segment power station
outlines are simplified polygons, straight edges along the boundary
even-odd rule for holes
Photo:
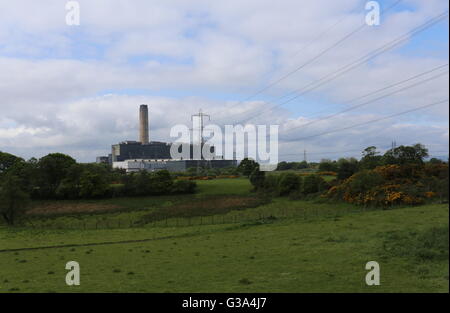
[[[150,171],[162,170],[177,171],[185,171],[189,168],[197,168],[201,167],[208,168],[220,168],[233,167],[237,165],[237,160],[225,160],[221,157],[214,157],[210,160],[198,159],[173,159],[170,152],[172,144],[170,143],[155,141],[150,141],[149,120],[148,105],[142,104],[139,109],[139,141],[124,141],[117,144],[113,144],[111,148],[111,154],[107,157],[103,156],[97,157],[97,163],[108,163],[114,168],[119,168],[124,169],[128,172],[135,172],[143,170]],[[191,156],[194,148],[194,144],[190,144]],[[214,152],[214,146],[210,149]],[[203,144],[202,138],[201,143]]]

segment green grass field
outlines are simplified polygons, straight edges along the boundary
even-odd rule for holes
[[[176,227],[147,226],[138,228],[104,229],[67,229],[55,230],[0,227],[0,292],[448,292],[448,205],[429,205],[382,210],[365,211],[343,204],[327,204],[278,198],[259,207],[246,209],[241,212],[257,219],[244,222]],[[178,198],[183,201],[204,196],[250,195],[250,186],[245,179],[225,179],[199,182],[199,195]],[[137,214],[175,201],[166,197],[133,199],[124,212],[102,213],[97,216],[119,214]],[[68,287],[65,283],[65,264],[71,260],[79,262],[81,270],[81,286]],[[365,264],[373,259],[381,265],[381,286],[367,286],[365,282]],[[257,220],[259,214],[276,216],[281,211],[287,213],[278,218]],[[312,216],[307,218],[293,213],[309,208]],[[82,220],[92,215],[79,215]],[[62,216],[55,220],[71,218]]]

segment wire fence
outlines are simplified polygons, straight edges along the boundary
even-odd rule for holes
[[[254,209],[234,211],[224,214],[218,215],[183,217],[160,217],[156,220],[146,221],[141,218],[113,218],[83,219],[69,221],[65,220],[58,221],[58,218],[40,221],[35,221],[29,220],[24,223],[24,227],[29,227],[35,229],[72,229],[85,230],[108,229],[142,228],[165,227],[182,227],[210,225],[249,223],[266,223],[277,219],[298,218],[305,220],[313,220],[323,218],[338,218],[345,215],[367,211],[369,209],[344,206],[345,207],[329,208],[318,207],[304,208],[282,208]]]

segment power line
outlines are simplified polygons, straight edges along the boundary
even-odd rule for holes
[[[405,114],[420,110],[439,104],[446,102],[448,102],[448,99],[444,100],[443,100],[422,106],[417,107],[413,109],[408,110],[391,115],[380,118],[365,122],[346,127],[332,130],[321,133],[314,135],[291,140],[289,141],[298,141],[312,138],[324,135],[341,131],[361,126],[388,119],[391,118]]]
[[[435,17],[423,24],[417,27],[405,34],[391,41],[369,53],[357,60],[343,67],[336,71],[331,73],[312,83],[289,94],[300,93],[284,102],[277,104],[269,109],[271,110],[275,108],[283,105],[294,100],[307,93],[314,90],[331,81],[337,78],[370,60],[389,50],[394,48],[411,37],[427,29],[442,20],[449,14],[446,10],[445,12]],[[263,110],[256,115],[250,118],[244,119],[238,123],[246,122],[260,115],[265,111]],[[308,89],[303,89],[310,86],[313,86]],[[284,98],[286,95],[280,98]]]
[[[289,132],[293,130],[304,128],[312,124],[338,116],[340,114],[348,112],[354,110],[363,106],[380,100],[392,95],[428,82],[449,73],[448,71],[436,75],[429,78],[404,87],[394,91],[373,99],[350,107],[333,114],[327,116],[307,123],[299,126],[293,127],[284,131],[284,133]],[[440,66],[430,71],[427,71],[413,77],[383,88],[366,95],[357,98],[349,101],[347,103],[353,102],[359,98],[363,98],[381,91],[391,88],[400,84],[411,80],[420,76],[422,76],[443,67]]]
[[[439,66],[432,69],[413,76],[401,81],[399,81],[395,83],[376,90],[364,95],[343,102],[338,104],[337,105],[345,104],[348,104],[356,101],[370,96],[385,90],[389,89],[420,77],[440,69],[448,66],[448,63]],[[335,104],[332,106],[337,106]],[[320,112],[324,111],[323,109],[322,111],[318,111]]]
[[[309,152],[309,154],[318,155],[325,154],[332,155],[330,154],[344,153],[357,152],[361,152],[365,149],[361,148],[360,149],[344,150],[335,151],[329,152],[331,151],[323,152]],[[299,153],[288,153],[284,154],[278,154],[281,156],[298,156],[301,154]],[[384,146],[378,147],[381,144],[372,144],[372,146],[377,146],[377,149],[379,148],[382,149],[386,149],[390,147],[391,146]]]
[[[308,152],[308,154],[316,155],[327,154],[329,155],[339,153],[357,152],[361,152],[363,150],[357,149],[353,149],[355,150],[338,151],[330,152]],[[300,156],[300,153],[290,153],[288,154],[281,154],[278,156]]]
[[[323,50],[318,54],[293,70],[287,73],[273,82],[251,95],[240,101],[236,104],[231,107],[235,107],[244,102],[249,100],[254,97],[260,94],[297,72],[318,59],[329,51],[335,48],[340,44],[346,40],[366,27],[368,25],[364,23],[355,29],[341,38],[330,46]],[[402,0],[398,0],[389,7],[381,12],[381,14],[384,14],[399,4]],[[330,31],[328,30],[323,33],[317,37],[311,42],[304,47],[300,52],[318,39],[322,37],[326,33]],[[343,20],[339,20],[335,25],[339,24]],[[334,27],[334,24],[330,29]],[[297,55],[298,53],[294,54]],[[230,108],[226,109],[229,110]]]
[[[304,87],[292,92],[287,95],[299,93],[297,95],[281,103],[269,108],[271,110],[292,101],[309,92],[312,91],[350,71],[385,52],[394,48],[409,38],[418,34],[439,22],[448,16],[448,12],[447,10],[401,36],[372,51],[355,61],[348,64],[333,72],[328,74],[312,83]],[[249,118],[239,121],[239,123],[246,122],[260,115],[266,110],[264,109],[255,115]],[[286,95],[279,98],[279,99],[286,97]]]

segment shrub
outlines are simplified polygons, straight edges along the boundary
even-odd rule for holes
[[[173,185],[172,188],[172,193],[179,194],[184,194],[195,193],[197,186],[197,185],[194,181],[184,180],[176,180]]]
[[[284,173],[280,175],[278,183],[278,194],[281,196],[288,195],[292,192],[294,192],[300,190],[301,184],[301,177],[293,173]]]
[[[339,185],[333,186],[328,192],[326,196],[330,198],[339,199],[355,204],[375,206],[410,205],[420,204],[438,197],[441,201],[448,198],[448,165],[425,165],[412,164],[398,165],[394,164],[376,167],[374,170],[364,170],[356,173]]]
[[[243,175],[249,177],[256,167],[257,168],[259,169],[259,164],[253,160],[246,158],[242,160],[237,168],[237,171]]]
[[[338,168],[337,162],[335,161],[333,161],[325,159],[323,161],[322,159],[319,165],[319,171],[330,171],[337,172]]]
[[[255,168],[251,174],[249,178],[249,179],[255,190],[259,190],[263,187],[265,178],[265,172],[259,170],[259,168]]]
[[[80,187],[79,196],[82,198],[97,198],[104,197],[110,194],[110,186],[105,176],[98,173],[94,173],[86,171],[80,176]]]
[[[27,206],[29,201],[29,195],[22,190],[20,186],[20,181],[15,175],[7,174],[0,182],[0,214],[7,224],[14,225],[17,218],[19,216],[23,213]]]
[[[169,194],[172,190],[173,180],[170,174],[167,170],[161,170],[151,175],[151,181],[150,194],[158,195]]]
[[[358,171],[358,161],[355,159],[340,159],[338,162],[338,166],[337,177],[339,180],[343,180],[348,178],[350,177]]]
[[[328,189],[328,185],[325,181],[321,176],[316,175],[312,174],[314,175],[309,175],[303,178],[302,193],[306,195],[326,191],[324,190]]]
[[[278,176],[272,175],[266,175],[265,177],[261,191],[262,191],[265,193],[272,195],[278,195],[278,183],[279,179]]]

